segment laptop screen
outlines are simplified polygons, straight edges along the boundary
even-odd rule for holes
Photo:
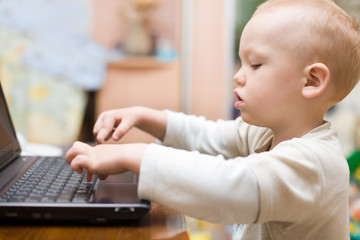
[[[0,169],[9,163],[15,157],[20,153],[20,147],[16,137],[16,134],[10,117],[4,94],[2,89],[2,85],[0,83],[0,140]]]

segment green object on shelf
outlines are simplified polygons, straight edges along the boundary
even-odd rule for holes
[[[353,240],[360,240],[360,236],[358,234],[352,235],[354,234],[350,234],[350,239]]]
[[[360,162],[360,151],[356,151],[348,157],[347,160],[349,166],[350,172],[350,174],[353,174],[358,166],[359,166]]]

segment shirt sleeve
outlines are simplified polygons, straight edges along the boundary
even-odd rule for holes
[[[235,120],[221,120],[215,121],[207,120],[203,117],[174,112],[166,110],[167,116],[167,125],[166,132],[163,144],[172,147],[191,151],[195,150],[205,154],[216,155],[220,154],[227,159],[234,158],[240,156],[245,157],[255,152],[256,149],[263,148],[268,148],[270,143],[271,143],[272,133],[269,129],[253,126],[246,123],[240,117]]]
[[[236,137],[237,125],[233,120],[223,120],[213,121],[207,120],[203,117],[201,117],[174,112],[166,110],[167,116],[167,125],[165,137],[163,143],[164,145],[191,151],[195,150],[205,154],[216,155],[221,154],[226,158],[230,158],[239,155],[237,147]]]
[[[237,158],[233,160],[225,160],[221,155],[213,156],[199,153],[176,149],[155,144],[150,144],[146,150],[143,158],[140,171],[138,193],[141,198],[151,200],[181,212],[187,215],[212,222],[216,222],[224,224],[243,223],[253,223],[257,218],[259,210],[259,201],[257,181],[253,173],[242,158]]]

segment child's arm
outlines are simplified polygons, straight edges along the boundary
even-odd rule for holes
[[[96,138],[99,143],[103,143],[112,137],[116,141],[122,138],[132,127],[136,127],[152,135],[158,139],[163,140],[165,134],[167,121],[166,113],[165,112],[144,107],[132,107],[121,109],[111,110],[101,113],[94,126],[93,132]]]
[[[219,120],[215,121],[207,120],[205,117],[185,114],[180,112],[166,111],[167,117],[166,135],[163,141],[164,145],[191,151],[198,151],[205,154],[216,155],[220,154],[227,158],[243,155],[248,155],[243,152],[239,152],[239,147],[242,142],[237,140],[238,136],[239,121],[225,120]]]
[[[141,198],[152,200],[160,203],[189,215],[212,221],[227,223],[241,222],[246,223],[254,222],[258,213],[258,195],[257,180],[245,162],[240,159],[236,161],[225,161],[222,156],[212,156],[176,149],[155,144],[101,144],[94,147],[77,141],[68,152],[66,158],[72,169],[80,173],[85,170],[89,181],[94,173],[101,179],[105,179],[108,175],[131,171],[139,174],[139,184],[138,193]]]

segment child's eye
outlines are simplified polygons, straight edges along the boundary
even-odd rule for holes
[[[251,67],[252,69],[256,70],[260,68],[261,66],[261,64],[252,64]]]

